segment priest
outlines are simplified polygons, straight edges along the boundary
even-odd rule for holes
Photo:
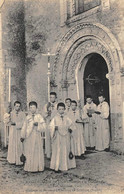
[[[97,112],[96,110],[95,112],[97,116],[96,117],[96,150],[101,151],[106,150],[104,151],[109,151],[110,134],[109,123],[109,106],[107,102],[106,103],[105,98],[101,93],[98,98],[99,100],[99,104],[97,108]]]

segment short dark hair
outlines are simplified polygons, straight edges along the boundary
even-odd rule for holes
[[[56,98],[57,96],[56,92],[50,92],[50,95],[54,95]]]
[[[102,93],[99,93],[98,96],[99,97],[103,96],[101,97],[105,98],[105,95]]]
[[[67,98],[66,97],[65,102],[68,100],[71,102],[72,101],[71,98]]]
[[[70,102],[76,104],[77,107],[77,102],[74,100],[73,100]]]
[[[29,107],[33,105],[36,106],[37,109],[38,104],[37,106],[37,102],[33,101],[32,101],[30,102],[29,103]]]
[[[87,98],[91,98],[92,100],[92,96],[91,95],[87,95],[86,98],[87,100]]]
[[[62,102],[61,102],[57,104],[57,111],[59,107],[64,107],[65,110],[65,104]]]
[[[14,103],[14,107],[16,104],[20,104],[21,107],[21,102],[19,101],[15,101]]]

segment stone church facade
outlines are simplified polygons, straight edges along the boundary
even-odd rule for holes
[[[2,70],[5,74],[1,79],[4,83],[3,91],[4,95],[1,102],[5,106],[7,103],[8,80],[7,67],[5,71],[5,65],[12,64],[12,83],[11,90],[12,92],[11,101],[18,99],[24,102],[23,104],[24,110],[29,100],[36,100],[39,105],[39,109],[40,111],[47,100],[47,58],[42,55],[42,54],[47,52],[47,48],[49,48],[51,53],[55,53],[55,57],[51,57],[51,79],[50,83],[51,87],[51,91],[57,91],[58,99],[63,101],[66,97],[70,97],[76,100],[80,99],[82,108],[85,102],[85,97],[89,94],[93,96],[95,103],[98,103],[97,96],[99,92],[103,92],[110,106],[111,150],[115,151],[119,153],[124,153],[124,60],[123,62],[124,52],[123,48],[124,42],[123,27],[124,17],[122,1],[108,0],[51,0],[53,1],[37,0],[33,1],[27,0],[18,2],[14,1],[6,0],[1,9],[2,19],[2,24],[5,20],[5,25],[0,25],[4,31],[10,33],[2,33],[2,40],[9,40],[9,34],[11,38],[14,30],[15,35],[15,39],[12,39],[1,48],[3,57],[2,64]],[[17,52],[15,56],[13,51],[11,50],[16,48]],[[4,50],[7,50],[7,60],[6,60]],[[1,112],[6,111],[1,108]],[[11,21],[11,25],[7,25]],[[9,55],[8,49],[11,51]],[[14,16],[16,16],[16,21]]]

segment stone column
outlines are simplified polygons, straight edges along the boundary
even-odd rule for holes
[[[116,72],[108,73],[109,80],[110,84],[110,92],[111,112],[110,110],[111,114],[110,116],[111,120],[111,136],[112,134],[111,144],[110,146],[111,150],[117,151],[123,150],[121,146],[121,145],[123,141],[123,108],[123,104],[121,92],[122,91],[124,90],[120,88],[123,86],[122,80],[120,78],[120,73],[118,69],[116,69]]]
[[[123,124],[123,141],[124,139],[124,68],[121,68],[120,73],[121,71],[121,84],[122,98],[122,104],[123,102],[122,106],[122,110],[123,116],[122,114],[123,122],[122,120]]]
[[[70,17],[73,17],[76,13],[76,2],[77,2],[79,1],[71,0],[70,1]]]
[[[61,81],[62,95],[62,99],[65,100],[68,96],[68,85],[69,87],[68,82],[67,80],[63,80]]]
[[[110,121],[111,128],[110,126],[111,134],[111,144],[110,146],[113,151],[114,142],[116,138],[116,130],[118,130],[117,127],[118,129],[117,124],[117,118],[118,120],[117,115],[117,103],[116,105],[117,101],[116,94],[115,90],[116,92],[115,76],[115,72],[108,72],[110,73],[106,74],[106,77],[109,81],[109,89],[110,105],[110,119],[111,123]]]
[[[67,0],[60,0],[60,25],[63,26],[64,26],[67,19]]]

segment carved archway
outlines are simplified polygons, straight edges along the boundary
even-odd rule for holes
[[[108,77],[112,80],[112,84],[114,83],[114,79],[111,77],[115,77],[115,73],[119,80],[118,82],[120,83],[120,68],[122,67],[123,63],[123,58],[121,52],[121,50],[117,41],[111,32],[104,26],[100,24],[80,23],[74,27],[69,30],[65,36],[61,40],[57,50],[53,69],[53,78],[52,76],[53,82],[57,84],[58,86],[58,91],[60,95],[60,99],[62,95],[64,98],[63,91],[65,92],[70,84],[74,84],[75,82],[74,78],[75,74],[74,72],[76,68],[81,62],[84,57],[88,54],[94,52],[99,53],[105,60],[108,66],[109,72],[112,75]]]
[[[123,63],[123,59],[120,48],[117,41],[111,32],[104,26],[100,24],[81,23],[70,29],[66,34],[61,40],[57,50],[54,64],[53,71],[53,79],[57,78],[58,75],[60,77],[59,73],[60,74],[62,73],[63,65],[68,62],[68,57],[72,57],[71,56],[74,51],[81,43],[86,41],[87,40],[95,39],[101,44],[102,44],[111,56],[111,61],[115,62],[112,65],[119,69]]]
[[[123,59],[119,45],[117,41],[109,29],[104,26],[100,24],[94,24],[80,23],[74,27],[69,30],[65,36],[61,40],[57,50],[53,70],[53,81],[55,85],[57,85],[58,94],[58,98],[62,100],[69,95],[75,97],[77,100],[77,85],[79,88],[79,81],[80,83],[79,76],[80,69],[83,65],[85,67],[86,60],[86,56],[92,53],[97,53],[103,57],[106,62],[109,72],[107,76],[109,80],[110,104],[115,106],[111,106],[111,114],[112,122],[116,123],[115,122],[115,116],[119,121],[117,126],[118,130],[115,130],[114,135],[117,139],[122,138],[122,119],[124,126],[123,114],[122,107],[123,109],[122,88],[122,79],[121,77],[123,73]],[[76,81],[76,72],[78,78]]]

